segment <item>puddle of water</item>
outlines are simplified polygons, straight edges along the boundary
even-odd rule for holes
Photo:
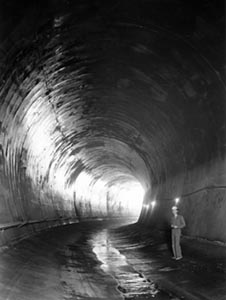
[[[93,242],[93,251],[96,255],[98,259],[98,260],[102,262],[101,269],[105,272],[111,274],[109,275],[115,276],[116,271],[117,272],[119,267],[127,266],[126,258],[114,247],[112,245],[108,237],[108,232],[107,230],[103,230],[103,231],[95,236],[92,242]]]
[[[148,279],[138,272],[127,262],[126,257],[119,252],[113,245],[110,238],[110,234],[107,229],[105,229],[93,236],[91,242],[93,251],[96,255],[99,261],[102,262],[101,269],[106,273],[112,276],[118,283],[118,289],[121,294],[126,298],[123,299],[148,299],[156,297],[158,299],[171,299],[165,296],[161,291],[159,291],[156,284]]]

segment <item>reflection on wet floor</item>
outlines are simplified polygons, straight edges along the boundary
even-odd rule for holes
[[[90,221],[62,227],[47,231],[24,241],[2,252],[0,258],[0,300],[113,300],[136,300],[152,299],[159,300],[177,300],[182,299],[191,300],[225,300],[226,290],[226,261],[202,256],[198,256],[188,249],[189,245],[184,249],[184,259],[177,262],[171,259],[171,254],[166,244],[165,238],[160,236],[155,237],[149,229],[141,228],[139,224],[134,224],[127,226],[119,227],[119,222]]]
[[[111,241],[111,236],[109,233],[108,229],[104,229],[96,234],[92,238],[91,242],[93,247],[93,252],[97,255],[98,260],[102,262],[101,269],[106,273],[111,275],[118,283],[118,289],[123,295],[125,299],[148,299],[152,298],[161,299],[171,299],[167,294],[159,290],[154,282],[147,278],[141,273],[137,272],[127,261],[126,257],[119,252],[113,245]]]
[[[105,229],[100,232],[100,233],[96,234],[93,240],[93,246],[94,244],[93,250],[99,260],[104,263],[100,266],[105,272],[110,274],[114,276],[114,275],[118,268],[125,266],[128,266],[125,256],[121,255],[119,251],[111,245],[111,243],[108,236],[108,231],[109,230]]]

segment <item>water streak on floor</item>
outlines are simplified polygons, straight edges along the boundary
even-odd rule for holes
[[[101,269],[106,273],[111,275],[118,283],[118,289],[123,295],[125,299],[149,299],[153,298],[160,299],[170,299],[164,292],[159,290],[154,282],[147,278],[142,274],[136,271],[127,261],[126,257],[119,252],[113,245],[111,240],[111,236],[107,228],[97,233],[93,237],[91,241],[93,247],[93,251],[96,255],[99,261],[102,262]]]
[[[156,234],[148,229],[140,228],[140,224],[119,227],[119,222],[111,222],[91,221],[57,228],[43,232],[9,248],[2,252],[0,258],[0,300],[100,300],[143,300],[147,299],[162,300],[189,300],[194,299],[225,300],[226,265],[224,256],[216,257],[201,255],[207,247],[202,246],[201,253],[194,249],[188,241],[182,239],[182,246],[184,253],[184,260],[176,261],[171,259],[171,253],[166,243],[165,235]]]

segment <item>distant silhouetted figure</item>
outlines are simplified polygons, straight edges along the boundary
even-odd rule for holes
[[[177,206],[173,206],[172,209],[173,217],[172,215],[171,222],[171,236],[173,255],[174,255],[173,258],[174,259],[178,260],[182,258],[181,246],[180,245],[181,229],[185,227],[185,222],[183,216],[178,214],[178,210]]]

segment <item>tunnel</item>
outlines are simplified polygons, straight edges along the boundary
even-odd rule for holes
[[[88,262],[83,246],[75,248],[71,240],[73,235],[87,237],[86,228],[101,228],[100,239],[112,239],[102,227],[107,223],[123,225],[121,231],[115,231],[115,243],[124,234],[127,239],[137,238],[142,246],[142,236],[148,239],[150,231],[167,240],[171,207],[176,205],[186,221],[183,237],[184,245],[197,243],[200,252],[211,248],[208,253],[222,253],[225,262],[226,224],[226,172],[225,149],[226,145],[225,31],[225,12],[224,1],[138,0],[92,0],[31,0],[1,0],[0,5],[0,228],[0,247],[2,255],[0,266],[0,299],[111,299],[107,292],[102,296],[75,294],[68,287],[72,279],[67,276],[61,282],[68,294],[60,297],[52,286],[51,294],[45,291],[41,294],[27,290],[29,285],[36,291],[41,281],[30,276],[36,267],[32,265],[26,274],[26,284],[10,278],[40,246],[38,256],[41,265],[50,256],[54,248],[65,242],[76,257]],[[118,288],[120,295],[112,293],[112,299],[152,299],[127,296],[122,283]],[[103,263],[96,238],[92,238],[93,254]],[[201,297],[184,299],[225,299],[226,290],[221,288],[222,296]],[[156,291],[156,299],[183,299],[164,296]],[[47,269],[38,269],[39,274],[49,274]],[[223,274],[222,257],[218,265]],[[166,289],[175,289],[168,282]],[[167,252],[166,243],[160,250]],[[115,255],[121,257],[118,251],[114,250]],[[150,280],[144,276],[144,280],[150,284]],[[148,296],[155,297],[154,292]]]

